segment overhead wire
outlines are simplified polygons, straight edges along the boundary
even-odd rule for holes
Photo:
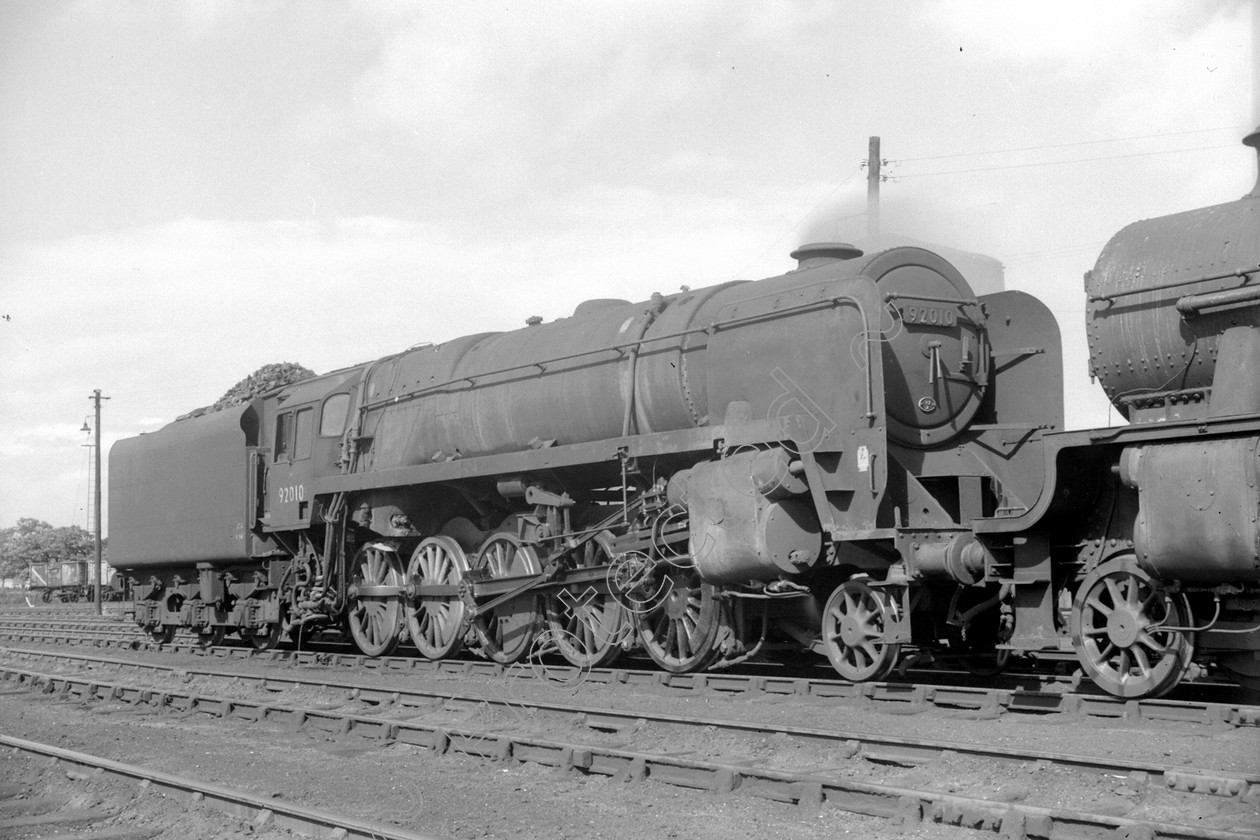
[[[1030,151],[1035,151],[1103,144],[1182,136],[1225,131],[1246,131],[1246,126],[1225,126],[1216,128],[1209,128],[1166,133],[1073,142],[972,152],[964,152],[941,155],[897,159],[897,162],[904,163],[1012,153]]]
[[[907,158],[888,159],[883,162],[888,166],[910,163],[1079,147],[1196,135],[1226,131],[1239,131],[1245,127],[1238,126],[1219,127],[1062,143]],[[970,173],[1065,165],[1155,156],[1160,155],[1234,148],[1238,144],[1232,143],[1181,149],[1160,150],[1062,160],[981,166],[929,172],[890,175],[884,180],[898,180]],[[781,244],[786,237],[867,167],[869,161],[863,160],[853,172],[810,208],[779,237],[737,272],[736,277]],[[1042,255],[1035,252],[1016,255],[1009,258],[1014,261],[1022,261]],[[866,215],[864,211],[835,221],[847,221]],[[1070,249],[1060,249],[1057,254],[1088,250],[1083,247]]]
[[[1188,148],[1155,150],[1060,160],[977,166],[937,171],[888,175],[884,180],[897,181],[916,178],[1066,165],[1157,156],[1161,155],[1237,148],[1236,142]],[[1049,150],[1207,134],[1217,132],[1246,130],[1241,126],[1223,126],[1219,127],[1062,143],[907,158],[888,159],[883,162],[887,166],[909,163]],[[1074,247],[1015,254],[1004,259],[1003,263],[1023,262],[1098,249],[1087,246]]]
[[[1115,160],[1231,148],[1235,148],[1238,143],[1231,143],[1211,146],[1156,151],[1054,161],[1048,161],[957,169],[922,173],[900,174],[892,176],[892,180],[900,180],[944,175],[963,174],[978,172],[1008,170]],[[890,163],[899,163],[905,161],[890,161]]]

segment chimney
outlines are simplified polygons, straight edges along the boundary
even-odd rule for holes
[[[848,243],[836,242],[820,242],[816,243],[803,244],[789,254],[791,258],[798,260],[797,270],[812,268],[835,261],[855,258],[862,255],[863,251]]]

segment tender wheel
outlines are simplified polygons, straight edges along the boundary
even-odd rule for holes
[[[475,617],[474,624],[484,655],[501,664],[512,664],[521,660],[530,650],[539,621],[540,598],[532,592],[527,592],[486,611]],[[511,534],[501,533],[492,536],[483,544],[474,561],[474,568],[487,571],[491,579],[537,575],[541,573],[541,564],[536,553],[531,547],[523,545]]]
[[[1243,652],[1228,654],[1218,654],[1217,659],[1218,667],[1227,677],[1250,691],[1260,693],[1260,661],[1253,650],[1248,650]]]
[[[274,622],[252,631],[244,631],[255,650],[264,651],[276,648],[283,634],[282,623]]]
[[[836,671],[847,680],[858,682],[884,679],[895,668],[901,646],[883,641],[896,618],[897,603],[886,592],[872,588],[864,578],[856,578],[845,582],[835,589],[825,605],[822,624],[822,637],[828,658]]]
[[[412,641],[423,656],[432,660],[447,658],[457,653],[462,645],[465,629],[466,608],[460,596],[456,593],[448,596],[418,598],[405,602],[405,614]],[[406,578],[410,582],[428,586],[441,585],[457,587],[464,578],[468,565],[465,553],[456,541],[448,536],[436,536],[425,539],[417,546],[409,561]]]
[[[599,592],[592,586],[579,584],[570,589],[563,589],[547,598],[547,617],[550,633],[560,654],[570,663],[580,668],[602,667],[610,663],[620,654],[629,630],[629,615],[612,594]],[[600,541],[607,534],[601,534],[583,545],[575,567],[588,568],[607,566],[611,563],[606,541]]]
[[[177,625],[161,625],[157,627],[150,629],[149,633],[152,641],[159,646],[170,644],[174,639],[177,629]]]
[[[1159,697],[1175,687],[1187,670],[1194,653],[1194,643],[1188,634],[1174,630],[1161,630],[1162,626],[1189,627],[1191,615],[1185,596],[1171,596],[1135,564],[1132,556],[1106,562],[1089,574],[1078,589],[1071,611],[1070,626],[1073,645],[1084,670],[1101,689],[1117,697],[1130,698]]]
[[[673,673],[684,673],[702,670],[709,665],[718,654],[718,640],[722,608],[716,587],[702,581],[694,568],[662,564],[654,569],[651,591],[657,593],[642,611],[636,612],[635,618],[640,639],[649,656],[661,667]]]
[[[399,643],[404,620],[401,588],[403,584],[403,572],[394,547],[383,543],[369,543],[360,548],[353,559],[351,573],[351,603],[347,618],[350,631],[356,645],[365,655],[374,657],[391,654]]]
[[[1003,626],[999,591],[994,587],[986,588],[960,585],[955,591],[950,603],[947,636],[950,650],[959,655],[958,661],[965,669],[976,676],[989,677],[1002,672],[1008,666],[1011,652],[1007,649],[998,649],[997,645],[1007,640],[1010,632]]]
[[[226,628],[222,626],[210,626],[199,629],[197,633],[197,645],[201,648],[207,648],[219,645],[223,643],[226,632]]]

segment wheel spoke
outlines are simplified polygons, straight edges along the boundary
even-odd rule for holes
[[[1136,613],[1141,603],[1141,587],[1140,582],[1134,578],[1130,577],[1125,580],[1125,594],[1126,598],[1125,603]]]
[[[1151,607],[1158,602],[1162,601],[1164,596],[1162,592],[1157,589],[1152,588],[1149,593],[1139,606],[1138,611],[1142,616],[1147,617],[1152,615]],[[1165,614],[1168,610],[1164,610]]]
[[[583,621],[579,622],[581,640],[584,652],[588,654],[593,653],[597,651],[597,638],[591,621],[588,614],[588,619]]]
[[[654,637],[662,641],[662,647],[667,627],[670,621],[668,614],[662,606],[652,632]]]
[[[1086,606],[1096,612],[1101,614],[1104,618],[1111,615],[1115,608],[1103,604],[1099,596],[1095,595],[1086,600]]]
[[[674,658],[681,659],[680,650],[681,645],[678,640],[677,623],[666,616],[666,634],[662,647],[667,654],[674,655]]]
[[[1164,655],[1168,650],[1168,645],[1162,643],[1157,640],[1153,634],[1144,629],[1138,636],[1133,644],[1135,648],[1140,646],[1148,649],[1152,652],[1159,655]]]
[[[1150,678],[1153,669],[1150,661],[1146,653],[1142,648],[1135,645],[1130,650],[1139,673],[1142,678]]]

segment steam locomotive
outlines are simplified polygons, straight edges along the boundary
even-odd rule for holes
[[[137,622],[162,643],[183,626],[211,645],[233,631],[263,649],[320,629],[345,628],[364,655],[386,655],[407,639],[427,658],[451,657],[465,647],[504,665],[543,651],[591,668],[639,646],[664,670],[687,673],[785,650],[822,654],[849,681],[882,680],[912,651],[946,650],[981,672],[996,672],[1013,652],[1074,651],[1089,678],[1117,697],[1158,697],[1200,666],[1260,689],[1260,317],[1260,185],[1240,201],[1130,225],[1113,238],[1086,279],[1091,367],[1128,426],[1064,432],[1061,344],[1055,319],[1041,302],[1017,290],[977,296],[951,262],[928,250],[900,246],[869,255],[841,243],[806,244],[792,254],[799,264],[784,275],[652,297],[649,301],[591,300],[557,321],[427,345],[282,387],[241,406],[177,421],[156,432],[117,442],[110,454],[111,562],[132,581]]]

